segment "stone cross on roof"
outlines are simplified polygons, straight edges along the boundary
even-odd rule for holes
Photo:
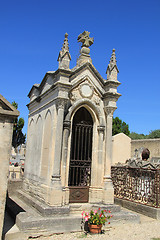
[[[77,42],[82,42],[82,47],[89,47],[93,44],[94,40],[94,38],[90,38],[89,36],[90,32],[86,31],[85,31],[79,35],[77,39],[79,41]]]

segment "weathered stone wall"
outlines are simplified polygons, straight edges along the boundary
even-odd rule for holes
[[[160,159],[160,138],[156,139],[146,139],[132,140],[131,143],[131,157],[133,157],[135,153],[135,149],[139,150],[138,149],[143,147],[145,148],[148,148],[150,151],[150,160],[153,157],[159,157]]]
[[[0,235],[1,237],[1,232],[3,227],[4,211],[6,198],[7,182],[8,169],[9,165],[9,160],[11,149],[11,144],[13,128],[12,124],[9,120],[5,118],[0,115],[0,164],[1,168],[0,175],[0,214]]]
[[[1,239],[3,225],[5,206],[6,197],[7,185],[7,180],[9,164],[9,160],[11,152],[12,135],[13,131],[13,120],[17,117],[19,116],[19,111],[14,108],[0,93],[0,164],[1,168],[0,175],[0,237]]]
[[[158,139],[143,139],[133,140],[124,134],[122,133],[121,133],[112,137],[112,165],[114,165],[119,162],[121,163],[125,163],[126,160],[131,158],[135,156],[135,152],[136,148],[138,150],[141,148],[148,148],[150,151],[150,160],[152,157],[156,157],[160,158],[160,138]]]

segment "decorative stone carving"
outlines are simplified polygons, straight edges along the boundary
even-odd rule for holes
[[[82,47],[89,47],[93,44],[94,40],[94,38],[90,38],[89,36],[90,32],[86,31],[85,31],[79,35],[77,40],[79,41],[77,42],[82,42]]]
[[[94,100],[95,104],[99,106],[100,104],[100,98],[99,97],[95,97],[93,100]]]
[[[57,99],[56,101],[56,105],[57,111],[59,109],[63,109],[64,111],[66,100],[64,99]]]
[[[78,98],[76,91],[72,91],[69,95],[70,100],[74,101],[73,102],[77,100]]]
[[[59,63],[59,68],[62,69],[69,69],[69,66],[71,58],[69,51],[68,40],[68,35],[66,32],[65,37],[62,49],[59,53],[58,59]]]
[[[63,123],[64,130],[65,129],[66,129],[70,130],[71,126],[71,121],[67,120],[66,119]]]
[[[112,107],[105,107],[105,112],[107,116],[112,117],[113,117],[113,114],[116,108]]]
[[[94,88],[92,87],[94,86],[92,86],[86,81],[80,85],[79,88],[80,95],[83,97],[90,98],[92,97]]]
[[[79,41],[77,42],[82,42],[82,46],[81,48],[80,55],[77,61],[77,64],[80,65],[85,62],[92,62],[92,61],[89,54],[90,52],[90,51],[89,47],[93,44],[94,40],[94,38],[90,38],[89,36],[90,32],[86,31],[85,31],[79,35],[77,39]]]
[[[117,67],[116,60],[115,49],[113,49],[112,54],[110,61],[110,63],[109,63],[106,71],[107,75],[107,80],[112,80],[117,81],[117,74],[119,71]]]
[[[100,134],[100,132],[104,133],[105,129],[105,126],[97,126],[97,129]]]
[[[84,81],[79,85],[77,87],[73,88],[69,95],[70,100],[74,102],[79,99],[82,98],[86,98],[93,99],[91,98],[95,95],[94,94],[97,96],[99,96],[95,93],[94,88],[87,79],[86,80],[82,80]],[[97,105],[99,105],[99,102],[97,98]]]

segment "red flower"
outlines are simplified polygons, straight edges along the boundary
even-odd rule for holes
[[[107,223],[110,224],[110,222]]]
[[[98,208],[99,211],[101,208]]]

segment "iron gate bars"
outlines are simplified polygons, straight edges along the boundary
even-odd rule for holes
[[[69,186],[89,186],[90,184],[91,172],[91,168],[92,148],[92,135],[93,129],[92,125],[89,124],[85,122],[80,122],[82,123],[75,124],[73,125],[72,136],[71,151],[71,155],[69,173]]]
[[[114,193],[115,197],[140,203],[154,207],[160,207],[160,169],[153,169],[137,168],[133,168],[125,166],[112,166],[111,170],[111,174],[114,187]]]

